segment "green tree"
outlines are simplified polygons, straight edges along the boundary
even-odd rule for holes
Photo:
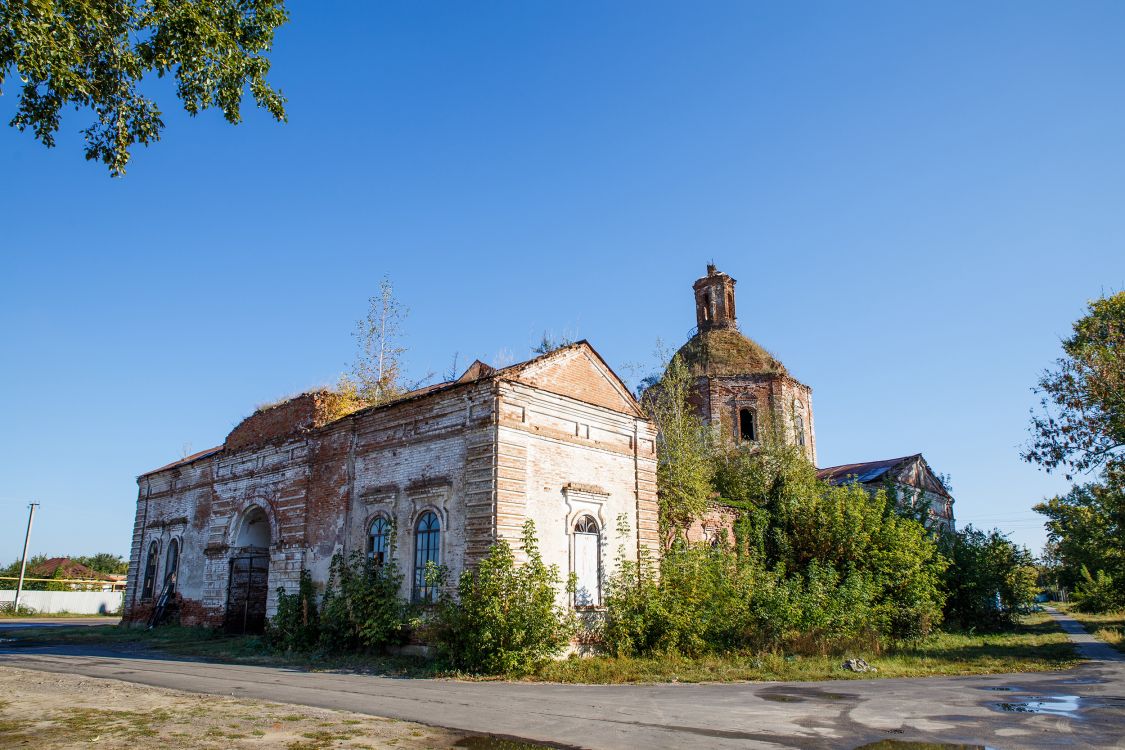
[[[1088,313],[1074,324],[1072,336],[1062,342],[1065,356],[1056,361],[1056,369],[1042,374],[1035,392],[1041,393],[1040,412],[1032,416],[1031,430],[1032,439],[1021,455],[1026,460],[1040,465],[1049,471],[1063,467],[1069,480],[1075,472],[1085,472],[1122,465],[1125,460],[1125,291],[1091,301],[1088,306]]]
[[[696,382],[678,354],[671,358],[660,380],[646,392],[643,403],[658,432],[658,456],[657,477],[659,500],[660,526],[665,547],[670,547],[674,540],[683,537],[692,522],[702,516],[712,495],[712,465],[707,431],[692,402]]]
[[[408,604],[399,594],[403,578],[392,551],[382,564],[357,551],[346,557],[338,554],[332,559],[330,576],[321,607],[319,627],[321,645],[331,650],[344,651],[379,651],[390,645],[402,643],[407,635]],[[390,546],[394,547],[393,532]]]
[[[1074,486],[1066,495],[1053,497],[1034,506],[1035,511],[1045,516],[1049,542],[1058,561],[1058,580],[1061,585],[1072,590],[1085,581],[1084,569],[1095,574],[1102,572],[1108,574],[1120,606],[1125,606],[1125,482],[1115,478],[1110,481]],[[1121,470],[1115,467],[1105,470],[1108,476],[1115,477]]]
[[[311,650],[318,642],[320,635],[318,610],[316,605],[315,588],[309,571],[304,569],[300,571],[297,591],[290,593],[283,587],[277,588],[277,609],[274,617],[270,619],[266,632],[266,639],[272,646],[286,652],[293,651],[302,652]]]
[[[951,563],[945,574],[945,584],[948,595],[945,608],[946,620],[963,628],[996,629],[1011,625],[1017,615],[1027,611],[1031,607],[1038,592],[1039,570],[1031,553],[1024,547],[1018,546],[996,529],[986,533],[970,525],[955,533],[941,535],[939,544],[943,554]]]
[[[247,86],[256,103],[280,121],[286,120],[284,97],[266,82],[275,30],[289,19],[283,0],[6,0],[0,3],[0,87],[14,70],[21,82],[18,109],[10,124],[22,131],[29,129],[46,147],[53,147],[63,107],[92,110],[94,121],[84,130],[86,159],[104,162],[113,176],[124,174],[132,146],[157,141],[164,126],[159,106],[141,90],[145,75],[175,76],[177,95],[190,115],[217,106],[232,125],[240,122],[243,93]]]
[[[122,575],[127,573],[128,567],[128,560],[118,555],[110,553],[98,553],[90,556],[82,556],[70,558],[75,562],[83,565],[97,572],[114,575]]]
[[[529,519],[523,526],[522,550],[527,561],[519,563],[511,546],[506,540],[497,541],[476,568],[464,571],[459,579],[456,598],[444,593],[438,604],[433,631],[439,655],[453,667],[472,672],[491,674],[517,674],[529,672],[561,650],[575,631],[574,617],[568,608],[559,606],[557,599],[562,581],[557,567],[544,565],[537,541],[534,523]]]

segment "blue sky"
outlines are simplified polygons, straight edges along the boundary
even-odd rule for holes
[[[1030,505],[1067,485],[1019,461],[1034,382],[1090,296],[1125,288],[1125,109],[1121,3],[896,3],[402,2],[291,4],[293,19],[278,35],[271,79],[289,98],[290,123],[281,126],[248,106],[245,123],[231,128],[214,112],[187,118],[163,81],[152,86],[169,124],[159,145],[137,151],[124,179],[82,160],[80,136],[88,115],[66,112],[58,147],[49,151],[11,128],[0,129],[0,353],[0,510],[0,562],[19,555],[27,500],[41,501],[31,551],[51,554],[128,553],[138,473],[217,443],[259,403],[335,380],[353,355],[350,331],[385,274],[406,306],[410,371],[445,371],[451,359],[523,357],[545,329],[587,338],[624,375],[632,363],[651,371],[656,340],[678,346],[694,324],[691,285],[711,259],[738,280],[741,329],[771,350],[812,389],[821,466],[923,452],[935,469],[952,475],[959,521],[1003,528],[1038,552],[1044,533]],[[0,111],[5,123],[16,106],[10,83]]]

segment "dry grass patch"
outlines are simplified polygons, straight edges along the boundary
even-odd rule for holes
[[[125,750],[149,746],[187,747],[214,750],[284,748],[295,750],[361,750],[365,748],[452,748],[465,739],[465,735],[447,730],[350,713],[249,700],[192,694],[116,681],[11,668],[0,666],[0,694],[7,696],[0,704],[0,749],[26,748],[67,750],[92,747]]]

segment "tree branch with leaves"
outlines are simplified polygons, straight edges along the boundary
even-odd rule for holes
[[[1038,464],[1050,472],[1063,467],[1068,480],[1077,472],[1088,472],[1125,463],[1125,291],[1089,302],[1088,313],[1074,324],[1074,334],[1063,342],[1064,357],[1056,361],[1057,369],[1044,372],[1035,390],[1041,397],[1039,412],[1032,415],[1031,429],[1032,439],[1021,454],[1024,460]]]
[[[145,75],[175,76],[177,96],[191,116],[209,108],[219,107],[228,123],[239,124],[244,91],[247,87],[256,104],[279,121],[286,121],[285,97],[266,82],[275,31],[289,19],[282,0],[0,0],[0,90],[13,70],[21,82],[18,109],[9,124],[22,131],[29,130],[47,147],[54,147],[63,107],[93,110],[94,122],[84,129],[86,159],[104,162],[113,176],[124,175],[132,146],[158,141],[164,124],[159,106],[141,90]]]

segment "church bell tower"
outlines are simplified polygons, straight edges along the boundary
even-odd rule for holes
[[[737,329],[734,288],[737,281],[727,274],[716,270],[716,265],[711,264],[707,266],[707,275],[697,280],[693,285],[696,304],[697,324],[699,331],[728,328]]]

